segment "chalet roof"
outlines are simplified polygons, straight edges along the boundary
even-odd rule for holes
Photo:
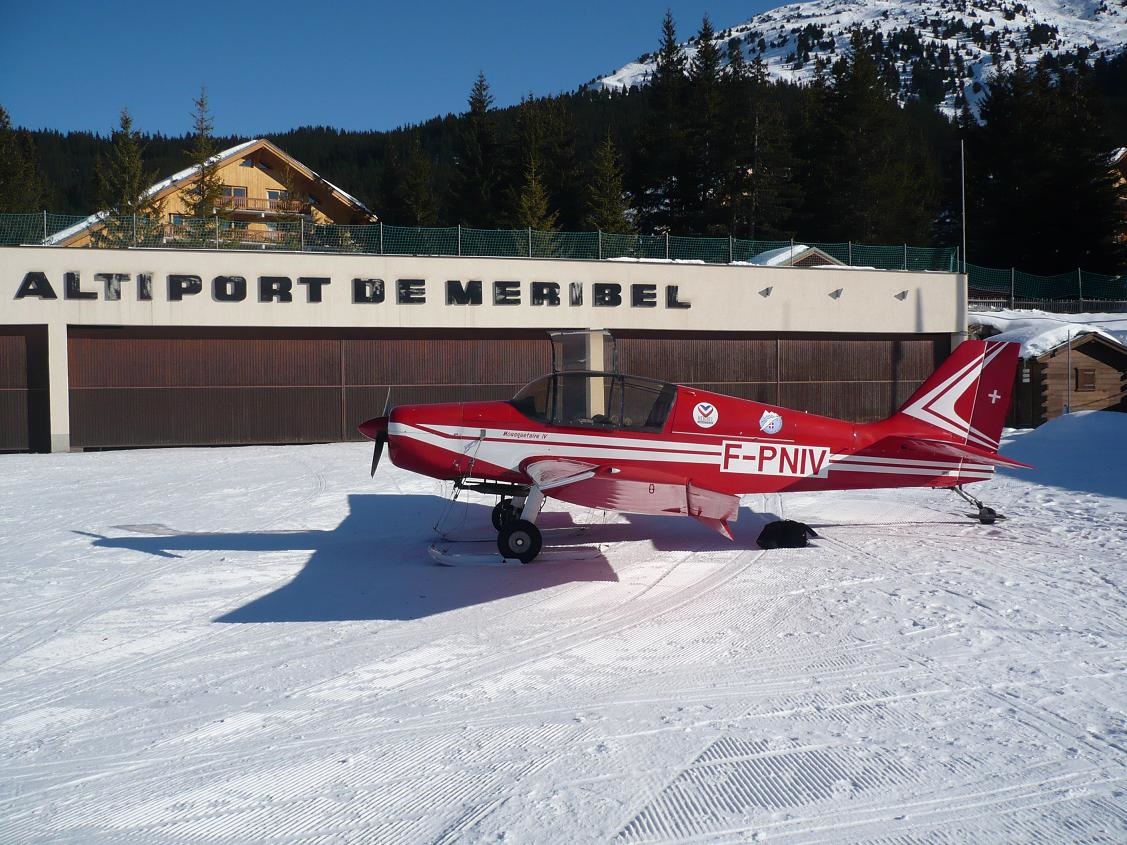
[[[237,157],[246,157],[258,152],[264,152],[284,162],[311,181],[323,185],[343,202],[376,221],[378,217],[359,200],[325,179],[266,139],[254,139],[221,151],[209,159],[209,163],[221,165]],[[193,165],[147,188],[143,195],[146,199],[163,197],[191,182],[199,172],[201,166]],[[42,241],[42,245],[58,245],[66,242],[103,221],[109,213],[100,211],[72,226],[54,234]]]
[[[1093,342],[1102,344],[1127,358],[1127,345],[1122,344],[1115,338],[1099,330],[1092,330],[1078,333],[1066,338],[1047,350],[1036,355],[1028,356],[1032,359],[1042,362],[1054,356],[1070,345],[1074,349],[1083,344]],[[1000,335],[990,339],[993,340],[1000,339]]]
[[[792,244],[792,245],[760,253],[752,257],[748,263],[759,266],[801,266],[806,267],[828,265],[842,265],[842,262],[820,249],[802,244]]]

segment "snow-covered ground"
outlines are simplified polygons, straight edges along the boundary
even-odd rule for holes
[[[426,554],[432,527],[445,511],[441,486],[385,465],[371,482],[366,444],[0,456],[0,843],[778,842],[782,843],[1127,842],[1127,546],[1126,414],[1075,415],[1011,437],[1004,451],[1039,468],[1004,474],[973,490],[1011,518],[994,526],[978,525],[954,494],[924,490],[746,497],[733,544],[688,519],[614,516],[552,508],[541,524],[590,523],[585,533],[563,539],[596,550],[592,559],[504,568],[440,568]],[[797,518],[817,526],[823,537],[808,549],[761,552],[754,544],[765,513]],[[486,501],[450,510],[444,524],[488,536]]]

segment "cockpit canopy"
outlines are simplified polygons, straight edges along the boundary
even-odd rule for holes
[[[541,377],[522,388],[510,402],[522,415],[542,423],[560,426],[573,426],[653,432],[662,430],[673,406],[677,389],[676,385],[649,379],[606,372],[561,372]]]

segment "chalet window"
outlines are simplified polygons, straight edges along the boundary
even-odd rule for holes
[[[246,208],[247,188],[244,186],[230,186],[224,185],[222,188],[222,196],[227,200],[227,204],[236,208]]]
[[[1075,368],[1075,389],[1077,392],[1086,391],[1096,391],[1096,372],[1094,368]]]

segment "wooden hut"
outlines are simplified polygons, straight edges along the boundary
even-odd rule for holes
[[[1016,427],[1034,427],[1065,413],[1092,410],[1127,411],[1127,348],[1105,334],[1090,332],[1077,335],[1038,356],[1023,359],[1018,367],[1014,392],[1007,424]]]

